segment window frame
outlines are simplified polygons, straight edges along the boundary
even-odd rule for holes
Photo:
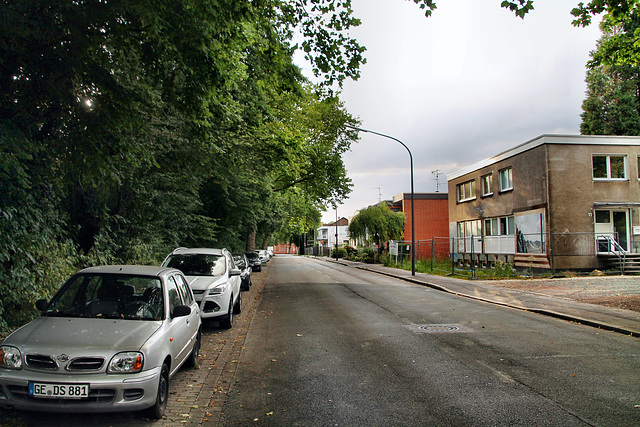
[[[498,172],[499,179],[500,193],[514,190],[513,189],[513,171],[511,166],[500,169]],[[508,187],[503,187],[504,183],[503,176],[504,178],[506,172],[508,172]]]
[[[178,306],[183,305],[183,301],[182,294],[179,288],[174,276],[169,276],[166,281],[167,291],[167,304],[169,308],[169,315],[172,317],[174,309]],[[172,294],[172,289],[175,289],[176,296],[179,301],[174,301]]]
[[[483,175],[480,179],[481,183],[481,191],[482,197],[487,197],[493,195],[493,173]]]
[[[500,236],[515,236],[515,215],[508,215],[506,216],[498,216],[484,219],[484,235],[493,237]]]
[[[591,166],[592,176],[593,181],[628,181],[629,171],[627,156],[626,154],[607,154],[593,153]],[[623,158],[623,177],[612,177],[612,171],[613,171],[611,159],[612,157],[617,158]],[[604,177],[600,176],[599,178],[595,176],[596,170],[595,172],[594,160],[597,158],[605,158],[606,176]]]
[[[476,179],[472,179],[461,183],[456,185],[456,193],[457,203],[461,203],[469,201],[476,199],[475,180]],[[470,195],[467,195],[466,192],[461,192],[461,190],[465,190],[466,184],[469,184],[469,191]]]

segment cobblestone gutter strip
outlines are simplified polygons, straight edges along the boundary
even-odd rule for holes
[[[203,344],[203,348],[201,351],[200,370],[206,373],[194,400],[191,392],[187,392],[187,403],[182,407],[189,412],[182,414],[172,414],[172,426],[176,419],[180,425],[195,426],[220,426],[223,410],[230,388],[233,383],[248,331],[255,316],[260,296],[266,280],[268,268],[265,273],[254,279],[251,291],[243,293],[243,313],[234,319],[234,325],[228,335],[219,338],[217,343],[213,343],[221,334],[214,336],[212,340]],[[171,396],[176,400],[183,400],[181,396]],[[188,413],[188,418],[182,416]],[[184,391],[184,386],[179,388]]]

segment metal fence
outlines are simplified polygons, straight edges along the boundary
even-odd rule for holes
[[[608,254],[614,260],[616,255],[622,260],[629,254],[640,254],[640,236],[633,236],[627,240],[622,238],[622,247],[620,236],[591,233],[535,233],[527,234],[519,233],[514,235],[453,237],[434,237],[416,241],[416,259],[423,263],[430,263],[432,270],[435,264],[448,263],[450,269],[460,268],[467,270],[489,267],[501,262],[518,267],[551,271],[560,270],[592,270],[598,268],[608,268]],[[397,242],[397,254],[391,255],[391,260],[396,263],[411,262],[411,240]],[[308,253],[323,256],[331,256],[331,248],[319,246],[308,249]],[[377,252],[377,247],[372,248]]]
[[[622,260],[626,255],[640,253],[640,236],[634,236],[627,241],[624,237],[594,233],[537,233],[527,234],[519,233],[515,235],[452,237],[433,237],[428,240],[420,240],[416,242],[416,258],[421,261],[450,259],[451,263],[470,268],[490,266],[500,261],[519,266],[539,267],[547,270],[563,269],[586,270],[600,268],[607,268],[608,256],[613,259],[617,256]],[[399,254],[400,260],[410,257],[410,251]],[[398,246],[410,245],[410,241],[405,241]]]

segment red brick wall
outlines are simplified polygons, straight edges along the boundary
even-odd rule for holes
[[[415,235],[416,245],[418,249],[416,253],[418,259],[431,258],[431,252],[432,244],[435,240],[435,252],[437,257],[449,257],[449,251],[448,239],[449,235],[449,221],[448,216],[449,212],[448,199],[415,199],[415,226],[416,230]],[[410,242],[412,237],[411,204],[410,194],[406,194],[403,203],[403,211],[405,214],[405,241]],[[439,238],[434,240],[434,237]]]
[[[274,254],[296,254],[298,250],[297,246],[295,244],[291,243],[292,244],[279,244],[275,246],[274,247]]]

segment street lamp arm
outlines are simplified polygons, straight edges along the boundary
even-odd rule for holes
[[[344,126],[351,129],[366,133],[370,133],[391,139],[401,144],[407,151],[410,157],[411,164],[413,164],[413,159],[412,154],[410,150],[405,143],[404,143],[400,140],[392,136],[373,131],[356,127],[348,124],[345,124]]]
[[[409,155],[410,159],[411,185],[411,215],[412,237],[412,246],[411,250],[412,258],[412,275],[415,276],[415,261],[416,257],[415,236],[415,223],[414,182],[413,161],[413,157],[411,152],[409,148],[400,140],[394,137],[388,135],[373,131],[361,128],[348,124],[344,124],[345,127],[361,132],[370,133],[390,139],[391,139],[401,144],[407,151]]]

